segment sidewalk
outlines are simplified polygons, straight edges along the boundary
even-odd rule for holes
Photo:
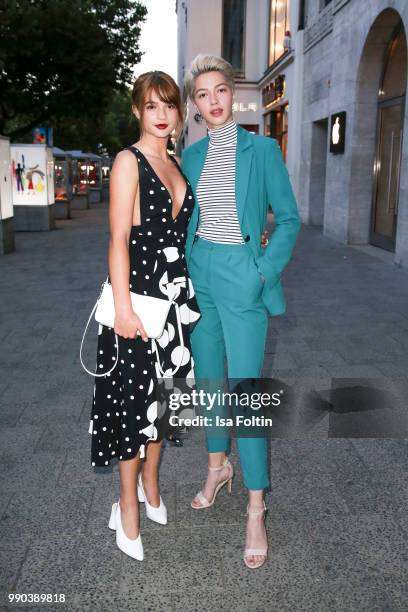
[[[243,564],[246,500],[236,453],[231,454],[236,470],[231,499],[223,489],[212,508],[198,512],[190,508],[190,500],[199,489],[206,472],[206,455],[199,431],[180,448],[165,447],[161,470],[162,495],[169,509],[169,523],[165,528],[142,517],[141,530],[146,555],[142,563],[131,560],[117,549],[114,535],[107,527],[110,509],[118,494],[118,469],[92,471],[90,464],[90,438],[88,431],[93,381],[80,367],[78,352],[83,329],[106,269],[108,233],[106,203],[87,211],[76,211],[73,221],[58,221],[58,229],[50,233],[16,234],[17,252],[0,258],[0,370],[0,452],[1,456],[0,511],[1,566],[0,571],[0,610],[7,610],[7,593],[64,593],[66,602],[47,604],[54,610],[128,611],[246,611],[256,612],[400,611],[408,609],[407,577],[408,573],[408,445],[405,439],[325,439],[271,440],[271,469],[272,491],[267,497],[268,514],[269,560],[262,569],[250,571]],[[408,378],[408,273],[362,251],[330,241],[317,228],[303,227],[293,259],[283,277],[288,306],[286,315],[271,319],[263,374],[289,380],[296,375],[327,383],[333,377]],[[95,357],[96,326],[86,344],[86,363],[93,365]],[[46,604],[24,604],[24,609],[47,610]]]

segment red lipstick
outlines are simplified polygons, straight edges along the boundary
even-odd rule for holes
[[[155,124],[155,127],[162,130],[166,129],[168,126],[169,125],[164,123],[162,124]]]

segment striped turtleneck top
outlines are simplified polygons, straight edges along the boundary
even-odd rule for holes
[[[209,143],[206,158],[197,187],[197,195],[200,213],[199,225],[196,234],[201,237],[214,242],[227,244],[244,242],[241,232],[237,213],[235,191],[236,156],[237,136],[237,123],[233,121],[219,128],[208,129]]]

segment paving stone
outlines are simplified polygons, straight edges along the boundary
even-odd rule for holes
[[[0,430],[0,457],[5,457],[7,458],[24,456],[35,451],[35,448],[44,432],[44,426],[22,425],[18,427],[2,427]]]
[[[47,425],[37,446],[37,450],[44,450],[53,451],[75,449],[79,450],[90,445],[90,436],[88,432],[88,428],[84,426],[84,423],[78,423],[69,422],[65,423],[54,423]]]
[[[192,483],[205,479],[208,460],[208,455],[204,444],[200,443],[198,446],[194,446],[194,452],[191,452],[191,446],[181,448],[173,447],[167,447],[164,451],[160,468],[160,475],[164,482],[169,481],[174,481],[185,484]]]
[[[0,402],[0,416],[1,422],[3,427],[15,427],[20,418],[21,415],[29,404],[25,402]]]
[[[18,524],[18,531],[22,533],[33,533],[42,534],[46,540],[50,532],[58,534],[74,534],[85,531],[86,525],[94,491],[92,487],[77,487],[74,482],[66,489],[57,489],[51,484],[50,488],[43,487],[35,492],[27,491],[14,495],[2,517],[2,526],[14,533]]]
[[[88,486],[91,488],[95,485],[103,490],[110,486],[112,486],[116,483],[115,470],[114,465],[98,468],[91,467],[91,450],[89,445],[89,448],[69,450],[63,453],[64,459],[58,474],[58,480],[56,484],[58,489],[63,489],[71,486],[74,482],[79,486],[83,487]]]
[[[306,612],[325,612],[334,609],[334,596],[323,587],[306,581],[297,581],[289,586],[278,584],[274,577],[270,576],[268,585],[263,588],[256,587],[252,589],[248,588],[230,589],[218,594],[202,592],[199,597],[195,594],[183,593],[173,596],[174,608],[176,612],[183,612],[187,610],[191,612],[201,612],[203,608],[203,601],[205,601],[206,609],[227,612],[233,610],[237,612],[246,612],[250,610],[254,612],[292,612],[299,610]]]
[[[288,510],[299,512],[310,512],[320,510],[329,513],[347,512],[348,508],[344,499],[330,475],[321,473],[316,474],[300,475],[293,475],[281,478],[274,476],[272,487],[272,501],[273,509]]]
[[[8,385],[8,383],[0,383],[0,399],[2,395],[6,389]]]
[[[87,602],[96,606],[98,601],[101,603],[117,596],[119,591],[119,582],[121,571],[122,555],[116,545],[114,533],[108,529],[96,537],[91,534],[76,538],[75,562],[77,569],[73,583],[76,592],[88,595],[74,600],[73,605],[77,602],[83,605]],[[90,554],[90,543],[92,543],[92,554]]]
[[[408,584],[406,578],[406,576],[402,578],[402,580],[400,576],[387,576],[384,580],[387,592],[392,600],[392,606],[389,608],[394,611],[403,612],[407,609],[408,593]]]
[[[7,593],[16,592],[14,586],[20,571],[21,566],[27,554],[31,541],[32,536],[19,534],[9,530],[4,526],[4,522],[0,520],[0,535],[1,539],[0,556],[0,591],[4,595],[0,600],[0,605],[8,601],[8,599],[4,600],[4,596],[7,596]]]
[[[319,522],[312,522],[310,526],[310,537],[324,562],[324,568],[327,573],[327,579],[332,582],[344,582],[354,575],[360,574],[362,583],[365,576],[388,578],[400,576],[402,578],[407,575],[408,556],[406,552],[407,548],[407,541],[398,524],[396,516],[389,512],[383,513],[366,512],[349,514],[344,516],[336,516],[329,520],[323,517]]]
[[[347,612],[353,611],[358,612],[393,612],[399,610],[395,605],[395,598],[390,595],[383,581],[378,576],[374,577],[367,575],[362,581],[360,575],[355,576],[352,572],[343,583],[337,582],[332,590],[333,598],[333,607],[336,611]]]
[[[152,597],[148,595],[141,597],[136,593],[130,591],[120,596],[114,597],[108,594],[91,591],[92,592],[82,592],[77,594],[70,608],[71,611],[80,612],[111,612],[114,610],[126,611],[135,610],[142,612],[172,612],[173,606],[169,597],[156,594]]]
[[[351,442],[356,451],[366,465],[371,468],[376,469],[376,468],[383,469],[386,467],[395,470],[402,470],[404,473],[408,468],[408,440],[369,439],[353,439]]]
[[[22,491],[34,494],[47,489],[52,489],[56,483],[64,462],[65,457],[63,453],[55,453],[43,451],[29,454],[23,454],[19,457],[9,456],[5,456],[2,462],[2,471],[0,477],[0,492],[17,493]]]
[[[154,598],[156,593],[161,596],[168,597],[178,589],[190,593],[207,591],[212,592],[220,591],[223,587],[220,555],[218,550],[213,548],[211,540],[206,546],[194,547],[194,541],[191,546],[186,546],[187,537],[181,538],[176,537],[174,532],[163,530],[148,533],[143,541],[144,549],[146,544],[145,558],[139,570],[144,573],[142,578],[134,561],[128,557],[123,558],[120,586],[120,595],[123,596],[130,592],[143,603]],[[150,545],[153,539],[154,545]]]
[[[379,469],[371,470],[371,485],[374,491],[377,496],[379,508],[389,509],[395,512],[402,512],[407,510],[408,502],[407,475],[399,470],[397,471],[386,468],[381,470]]]
[[[36,538],[32,540],[14,588],[17,593],[53,593],[64,594],[66,598],[65,606],[70,604],[76,591],[76,584],[79,577],[80,569],[76,562],[77,556],[78,538],[62,533],[57,532],[45,538]]]

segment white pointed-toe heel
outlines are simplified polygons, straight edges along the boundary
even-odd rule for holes
[[[125,533],[123,529],[121,518],[121,512],[120,505],[119,501],[116,505],[115,517],[116,533],[116,543],[119,549],[126,554],[131,557],[137,560],[143,560],[144,556],[143,546],[140,533],[136,539],[130,539]]]
[[[113,503],[110,517],[108,525],[109,529],[116,531],[116,513],[117,505],[119,505],[115,502],[116,503]]]
[[[147,497],[144,490],[141,474],[139,474],[138,481],[138,497],[139,501],[145,503],[146,510],[146,514],[149,519],[163,525],[167,525],[167,509],[160,495],[160,504],[157,508],[148,503]]]

